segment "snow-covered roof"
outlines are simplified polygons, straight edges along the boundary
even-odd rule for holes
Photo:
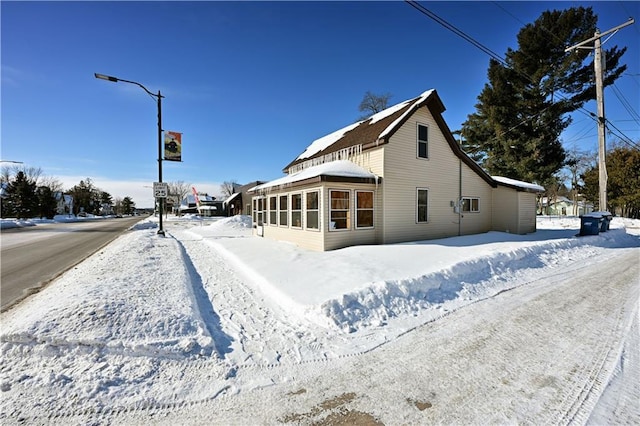
[[[415,109],[423,104],[435,90],[431,89],[426,91],[416,98],[404,101],[379,112],[364,120],[356,122],[333,132],[314,141],[292,162],[292,164],[312,157],[321,152],[326,150],[337,142],[344,138],[347,133],[357,129],[362,136],[359,143],[369,143],[374,142],[387,136],[412,113]],[[400,112],[403,112],[390,123],[379,129],[377,125],[372,130],[372,126],[387,119]]]
[[[237,192],[229,196],[224,202],[227,203],[231,202],[233,199],[237,198],[240,194],[241,193]]]
[[[286,186],[301,181],[321,176],[331,176],[351,178],[364,178],[377,179],[376,175],[349,161],[344,160],[340,160],[322,164],[304,169],[296,173],[282,177],[278,179],[253,187],[248,191],[257,191],[269,188]]]
[[[496,182],[504,184],[509,186],[521,188],[527,190],[538,192],[543,192],[546,190],[542,186],[535,184],[521,181],[504,177],[498,176],[491,176]]]

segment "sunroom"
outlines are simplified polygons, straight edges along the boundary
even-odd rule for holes
[[[319,251],[329,250],[359,244],[373,244],[377,243],[381,204],[379,194],[382,179],[349,161],[333,161],[304,169],[298,172],[270,182],[256,186],[249,191],[252,196],[252,210],[255,235],[293,243],[301,247]]]

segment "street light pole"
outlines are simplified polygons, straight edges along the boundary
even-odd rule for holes
[[[161,102],[162,97],[160,90],[155,94],[151,92],[144,86],[138,82],[122,79],[116,77],[95,73],[94,74],[96,78],[114,82],[123,82],[136,85],[140,87],[148,94],[152,97],[157,99],[157,113],[158,121],[157,125],[158,129],[158,181],[162,184],[162,135]],[[161,235],[166,235],[163,226],[163,198],[159,197],[158,203],[159,209],[159,229],[157,233]]]

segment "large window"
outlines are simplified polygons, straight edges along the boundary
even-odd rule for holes
[[[374,226],[374,193],[371,191],[356,191],[356,228],[370,228]]]
[[[417,124],[417,158],[428,158],[428,127],[420,124]]]
[[[419,223],[424,223],[428,221],[428,190],[419,188],[417,190],[416,217],[416,221]]]
[[[307,229],[319,229],[319,192],[317,191],[306,193],[306,223],[305,225]]]
[[[279,198],[279,225],[282,226],[287,226],[288,224],[288,196],[286,195],[281,195]]]
[[[465,197],[462,200],[462,212],[479,212],[479,199],[477,198]]]
[[[302,228],[302,194],[291,194],[291,227]]]
[[[346,191],[330,190],[330,230],[339,230],[350,229],[351,226],[350,221],[350,192]]]
[[[277,225],[277,197],[273,196],[269,198],[269,224],[272,225]]]

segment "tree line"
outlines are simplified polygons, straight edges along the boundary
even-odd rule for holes
[[[0,176],[0,184],[2,188],[2,197],[0,197],[0,214],[3,219],[8,217],[21,219],[38,218],[53,218],[57,213],[77,215],[81,213],[96,215],[122,214],[127,215],[135,213],[135,204],[131,197],[118,198],[114,199],[111,194],[95,186],[90,178],[82,180],[71,188],[64,191],[63,186],[57,179],[44,176],[40,168],[30,167],[14,166],[10,167],[3,167]],[[63,203],[64,195],[70,196],[74,202],[69,204]],[[66,211],[58,212],[58,204],[65,206]]]

